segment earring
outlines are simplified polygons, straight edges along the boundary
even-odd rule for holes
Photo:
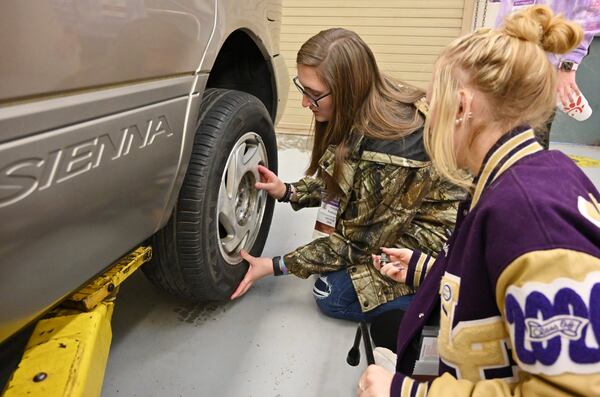
[[[462,123],[465,119],[464,117],[460,117],[455,120],[455,124],[458,125]],[[467,120],[472,118],[472,112],[468,112],[466,115],[466,118]]]

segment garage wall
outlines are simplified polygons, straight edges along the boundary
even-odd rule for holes
[[[474,0],[283,0],[283,12],[281,32],[281,53],[285,58],[290,77],[296,76],[296,54],[302,43],[321,30],[332,27],[343,27],[357,32],[373,50],[381,70],[397,78],[425,88],[430,78],[434,62],[441,49],[462,32],[470,31],[472,24]],[[301,97],[294,86],[290,83],[290,94],[285,112],[277,128],[277,132],[308,134],[312,113],[301,107]]]

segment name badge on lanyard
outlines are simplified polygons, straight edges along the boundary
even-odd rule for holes
[[[321,200],[321,206],[318,211],[313,234],[313,239],[329,236],[335,229],[337,215],[339,208],[339,199],[327,200],[324,193]]]

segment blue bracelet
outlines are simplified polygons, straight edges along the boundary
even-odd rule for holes
[[[287,268],[283,259],[283,257],[279,256],[277,256],[272,259],[274,276],[279,276],[288,274],[288,272]]]
[[[284,261],[284,257],[282,256],[281,255],[279,262],[279,264],[282,275],[286,275],[289,273],[286,266]]]

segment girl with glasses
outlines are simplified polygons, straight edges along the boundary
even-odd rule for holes
[[[256,186],[280,201],[290,202],[294,209],[319,206],[324,202],[336,209],[335,224],[332,233],[277,258],[254,258],[243,251],[242,256],[250,265],[249,270],[232,297],[236,298],[244,294],[256,280],[269,275],[291,274],[303,278],[319,274],[313,290],[317,305],[326,315],[355,321],[368,320],[385,311],[406,308],[412,298],[413,289],[384,277],[373,267],[371,255],[379,252],[382,246],[406,246],[432,253],[441,248],[447,236],[452,229],[458,201],[463,195],[461,190],[441,179],[435,172],[425,152],[423,140],[423,127],[427,113],[424,91],[396,81],[380,73],[371,50],[356,33],[338,28],[322,31],[303,44],[297,55],[297,77],[292,80],[302,94],[302,105],[314,113],[314,143],[306,177],[296,183],[286,184],[265,167],[258,168],[262,179]]]

